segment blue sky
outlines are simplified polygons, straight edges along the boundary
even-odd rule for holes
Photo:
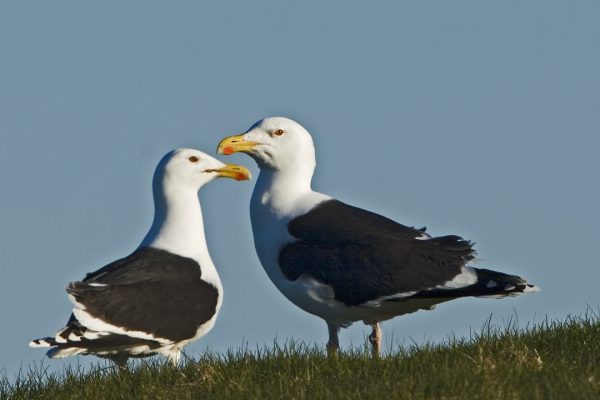
[[[542,293],[501,300],[465,299],[443,304],[434,311],[405,316],[383,324],[386,346],[442,339],[479,329],[490,314],[500,324],[515,313],[521,322],[563,317],[600,306],[598,255],[600,215],[600,123],[599,3],[591,1],[416,2],[302,1],[214,2],[88,1],[40,2],[6,1],[0,2],[0,182],[0,252],[2,256],[0,290],[0,369],[10,374],[43,358],[43,352],[26,347],[29,339],[52,333],[63,325],[71,309],[64,288],[68,282],[130,253],[141,241],[152,220],[151,176],[161,155],[176,147],[193,147],[213,153],[221,137],[241,132],[262,117],[280,115],[296,119],[314,134],[318,163],[313,188],[410,225],[427,226],[432,234],[457,234],[476,241],[482,266],[519,274],[542,287]],[[248,209],[253,183],[220,180],[201,190],[209,246],[225,287],[225,301],[215,329],[186,350],[193,357],[207,347],[220,352],[247,343],[252,347],[290,338],[325,344],[325,323],[289,304],[267,279],[254,252]],[[362,344],[368,331],[361,323],[341,333],[342,346]],[[94,359],[85,358],[45,362],[53,369]],[[241,154],[226,160],[246,164],[257,175],[255,163]]]

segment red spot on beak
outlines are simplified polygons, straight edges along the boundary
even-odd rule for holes
[[[232,146],[228,146],[224,148],[223,147],[222,153],[226,155],[230,155],[234,153],[234,150]]]
[[[237,173],[235,177],[236,180],[238,181],[247,180],[248,178],[245,174],[241,173]]]

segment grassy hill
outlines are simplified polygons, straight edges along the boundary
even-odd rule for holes
[[[443,344],[433,344],[402,348],[380,359],[372,359],[366,349],[347,352],[328,360],[320,348],[292,343],[270,349],[242,350],[225,354],[205,354],[198,360],[175,369],[156,361],[143,362],[131,370],[119,372],[105,365],[99,365],[90,371],[67,370],[58,374],[50,374],[35,368],[13,383],[0,376],[0,399],[201,399],[238,399],[247,398],[270,399],[405,399],[441,398],[446,399],[600,399],[600,318],[588,317],[570,317],[562,322],[547,321],[524,330],[509,326],[501,329],[487,327],[474,337],[466,339],[452,339]]]

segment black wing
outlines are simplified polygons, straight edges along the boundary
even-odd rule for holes
[[[110,324],[132,331],[140,331],[151,334],[155,337],[178,341],[192,338],[200,326],[212,318],[215,313],[218,297],[218,290],[212,285],[202,280],[200,267],[196,261],[161,250],[152,248],[142,248],[125,258],[118,260],[89,275],[83,281],[70,283],[67,290],[81,304],[89,314]]]
[[[433,288],[454,278],[468,261],[474,258],[474,252],[470,242],[458,236],[448,236],[429,238],[421,230],[405,226],[377,214],[334,200],[327,200],[307,213],[290,221],[288,227],[290,234],[300,240],[283,246],[279,256],[279,265],[287,279],[294,280],[306,273],[333,288],[336,299],[348,305],[357,305],[384,296]]]

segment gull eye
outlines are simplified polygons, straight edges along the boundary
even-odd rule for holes
[[[284,130],[280,129],[278,129],[273,132],[273,134],[276,136],[281,136],[285,133]]]
[[[199,158],[195,156],[190,156],[188,159],[190,162],[195,163],[199,161]]]

